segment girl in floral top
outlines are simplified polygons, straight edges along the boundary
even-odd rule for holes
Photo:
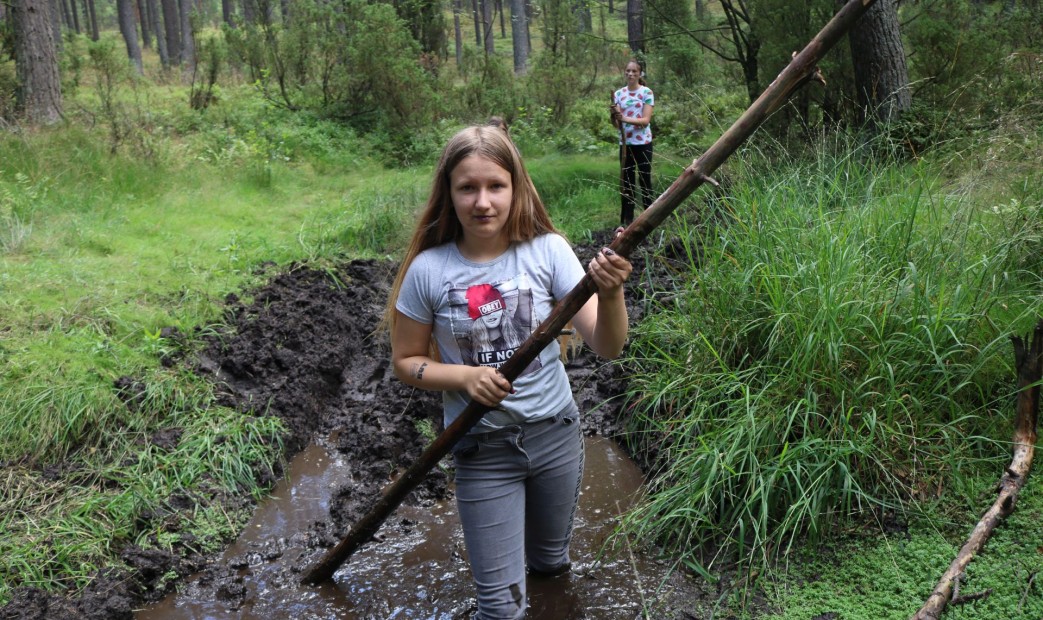
[[[652,201],[651,171],[652,151],[652,134],[650,125],[654,104],[654,93],[643,82],[643,73],[637,60],[630,60],[625,67],[626,86],[614,91],[612,117],[614,126],[620,129],[620,158],[622,169],[622,195],[621,225],[628,226],[634,220],[635,168],[640,186],[641,208],[648,208]]]

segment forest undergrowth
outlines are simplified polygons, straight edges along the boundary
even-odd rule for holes
[[[775,141],[761,131],[720,171],[721,191],[697,195],[642,250],[673,273],[669,289],[650,288],[623,365],[629,374],[627,442],[652,473],[647,500],[627,517],[621,537],[656,543],[693,574],[721,583],[720,617],[748,617],[752,609],[774,608],[773,618],[900,618],[917,609],[988,502],[991,488],[1009,460],[1014,391],[1010,335],[1024,335],[1043,315],[1043,140],[1040,105],[1021,86],[1004,112],[952,120],[957,107],[922,109],[873,136],[832,128]],[[583,97],[553,133],[554,107],[520,99],[514,88],[480,90],[466,79],[460,93],[477,96],[467,116],[436,118],[406,140],[383,127],[369,135],[323,111],[276,106],[241,75],[224,83],[205,111],[186,107],[191,87],[165,74],[154,81],[127,78],[112,38],[84,47],[67,124],[48,129],[5,131],[0,137],[0,558],[0,605],[19,587],[76,594],[129,545],[214,552],[230,541],[281,470],[286,429],[260,409],[247,417],[218,404],[212,386],[181,364],[225,325],[224,310],[280,270],[301,264],[322,270],[348,258],[395,258],[424,196],[434,156],[447,135],[501,105],[509,106],[513,134],[556,223],[578,243],[615,226],[619,169],[602,97]],[[964,587],[992,594],[948,613],[951,618],[1039,618],[1043,613],[1043,543],[1037,526],[1043,499],[1031,479],[1015,513],[973,565]],[[661,190],[742,110],[742,98],[714,72],[711,88],[664,84],[655,176]],[[186,538],[162,530],[163,516],[173,496],[212,505],[190,515]],[[156,449],[156,433],[173,426],[183,429],[174,450]],[[475,67],[487,84],[504,79],[494,66]]]

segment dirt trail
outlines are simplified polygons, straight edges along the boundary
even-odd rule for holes
[[[297,266],[275,275],[268,284],[251,294],[248,304],[233,295],[227,299],[227,332],[210,338],[199,357],[182,361],[217,383],[220,403],[248,413],[262,411],[281,417],[290,431],[286,443],[288,458],[310,443],[324,444],[352,465],[352,486],[339,489],[331,506],[331,521],[315,524],[294,543],[320,551],[337,542],[387,481],[388,472],[412,462],[427,443],[414,421],[426,418],[440,431],[441,409],[439,395],[412,389],[392,377],[386,340],[373,336],[396,265],[388,261],[361,260],[326,271]],[[204,575],[192,587],[212,588],[214,596],[236,604],[235,568],[204,557],[129,547],[121,557],[131,569],[103,570],[91,587],[77,597],[62,597],[26,587],[17,591],[12,601],[0,611],[0,620],[87,618],[92,619],[130,619],[143,602],[156,600],[172,588],[169,572],[184,576],[202,571]],[[585,349],[566,365],[583,415],[584,432],[611,437],[616,433],[620,395],[625,387],[622,370],[597,359]],[[445,498],[449,489],[444,474],[435,470],[418,488],[408,502]],[[633,321],[640,318],[641,306],[636,293],[645,270],[643,259],[636,257],[628,297]],[[608,232],[595,235],[591,244],[575,248],[584,265],[608,240]],[[171,498],[171,506],[192,510],[192,498]],[[279,472],[257,472],[262,480]],[[162,436],[155,441],[176,441],[178,437]],[[662,617],[687,617],[679,611]]]

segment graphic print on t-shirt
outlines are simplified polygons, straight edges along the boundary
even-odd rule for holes
[[[530,285],[526,274],[521,274],[508,280],[493,284],[487,283],[465,286],[449,285],[449,309],[453,334],[460,349],[462,358],[466,364],[498,368],[510,358],[521,344],[529,337],[537,325]],[[541,368],[538,356],[521,374],[526,374]]]

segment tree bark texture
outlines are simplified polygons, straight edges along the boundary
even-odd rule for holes
[[[128,56],[133,63],[137,72],[139,75],[143,73],[143,68],[141,48],[139,44],[134,12],[132,4],[132,0],[117,0],[117,10],[119,26],[120,30],[125,42]]]
[[[528,21],[525,6],[525,0],[510,0],[510,6],[512,30],[512,37],[514,68],[514,74],[520,76],[526,74],[530,52],[529,43]]]
[[[180,19],[178,5],[178,0],[160,0],[163,18],[167,51],[169,59],[172,64],[179,64],[181,56],[181,44]]]
[[[71,16],[68,10],[68,5],[66,0],[56,0],[57,7],[58,7],[62,25],[63,25],[70,30],[73,28]]]
[[[63,48],[62,31],[61,4],[64,0],[50,0],[49,13],[53,33],[53,37],[56,49],[60,52]]]
[[[156,46],[162,67],[167,68],[170,64],[170,59],[167,46],[167,40],[163,26],[162,14],[156,0],[144,0],[148,8],[148,14],[151,21],[152,30],[156,35]]]
[[[142,46],[146,49],[150,49],[152,45],[151,40],[151,20],[148,11],[148,6],[145,0],[137,0],[136,5],[138,12],[138,20],[140,25],[142,38]]]
[[[73,28],[76,33],[79,34],[82,32],[80,22],[77,6],[76,0],[69,0],[69,9],[73,24]]]
[[[87,19],[90,26],[90,34],[92,41],[98,41],[100,38],[100,33],[98,25],[96,8],[94,0],[84,0],[85,19]]]
[[[257,20],[257,9],[254,0],[242,0],[243,17],[245,24],[254,24]]]
[[[850,0],[791,62],[765,91],[722,136],[700,157],[691,163],[665,192],[637,217],[631,225],[611,242],[610,249],[628,258],[635,248],[704,182],[713,182],[709,176],[722,165],[763,122],[766,118],[784,104],[791,94],[817,74],[817,63],[836,43],[874,0]],[[415,463],[384,491],[367,513],[357,521],[347,535],[316,564],[304,573],[302,582],[314,585],[330,579],[341,564],[375,535],[384,521],[426,475],[482,417],[489,409],[472,400],[465,409],[424,451]],[[516,379],[532,360],[557,337],[576,313],[597,290],[593,280],[588,273],[557,305],[552,312],[499,370],[508,381]]]
[[[872,122],[888,122],[911,107],[911,93],[904,49],[900,35],[896,0],[878,0],[872,8],[866,12],[849,34],[857,96],[865,120]]]
[[[627,25],[628,43],[630,48],[634,53],[643,52],[645,48],[644,35],[643,10],[643,0],[627,0]]]
[[[56,43],[51,18],[50,0],[15,0],[11,6],[18,87],[16,98],[18,108],[31,124],[54,124],[62,118],[63,108]]]
[[[491,55],[495,53],[495,49],[493,29],[493,16],[494,0],[479,0],[482,17],[482,37],[484,44],[484,50],[487,55]]]
[[[224,23],[233,28],[236,26],[234,18],[234,5],[232,0],[221,0],[222,12],[222,16]]]
[[[193,32],[191,20],[192,6],[192,0],[180,0],[179,4],[180,8],[181,50],[180,58],[186,69],[190,71],[194,70],[195,64],[195,53]]]
[[[979,521],[969,537],[920,610],[912,616],[912,620],[939,620],[943,611],[953,596],[954,584],[978,551],[982,549],[996,527],[1013,512],[1018,495],[1025,482],[1031,468],[1037,436],[1040,390],[1039,382],[1043,373],[1043,319],[1037,324],[1028,347],[1021,337],[1013,337],[1018,390],[1012,462],[1002,476],[997,487],[998,493],[996,500]]]

